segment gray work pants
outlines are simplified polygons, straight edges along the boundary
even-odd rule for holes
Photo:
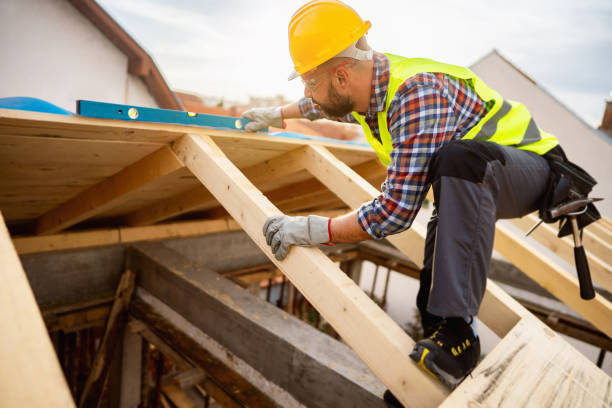
[[[476,315],[483,297],[491,258],[496,219],[520,217],[536,210],[544,194],[550,171],[547,161],[534,153],[490,143],[467,140],[457,140],[449,143],[439,150],[430,163],[429,179],[432,185],[434,194],[434,213],[428,224],[424,260],[417,303],[425,328],[433,326],[443,317]]]

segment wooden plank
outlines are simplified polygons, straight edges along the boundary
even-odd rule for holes
[[[195,338],[201,346],[228,365],[230,369],[242,375],[256,387],[283,406],[288,405],[290,396],[306,406],[316,408],[343,406],[375,408],[384,406],[379,397],[385,388],[350,349],[309,325],[294,318],[259,297],[251,295],[207,268],[213,266],[205,260],[218,251],[205,249],[209,254],[197,259],[182,255],[159,243],[137,244],[129,250],[127,262],[139,274],[139,293],[145,290],[158,299],[149,303],[161,312],[166,309],[164,317],[179,329]],[[206,337],[193,335],[198,332],[206,333]],[[230,251],[241,248],[235,245]]]
[[[239,230],[241,226],[226,217],[221,219],[208,219],[197,221],[186,221],[139,227],[122,227],[111,229],[105,229],[69,232],[57,234],[40,236],[28,236],[14,237],[13,242],[18,254],[22,255],[62,250],[131,243],[136,242],[199,236],[213,233]],[[317,213],[323,216],[336,216],[342,213],[336,210],[325,210]],[[298,213],[294,215],[305,215]]]
[[[20,255],[34,253],[54,251],[58,250],[79,248],[100,246],[118,244],[120,241],[120,236],[119,229],[106,229],[102,230],[84,231],[41,236],[13,237],[13,243],[17,251]]]
[[[471,374],[439,407],[445,408],[464,407],[495,407],[504,408],[527,407],[547,407],[551,408],[572,407],[608,407],[612,405],[611,380],[609,376],[599,369],[583,355],[573,348],[558,335],[532,318],[526,318],[521,321],[486,357]]]
[[[606,217],[604,216],[603,215],[599,221],[602,225],[603,225],[610,231],[612,231],[612,221]]]
[[[112,141],[80,140],[46,137],[12,136],[0,133],[0,205],[8,224],[21,220],[34,219],[89,187],[116,173],[126,166],[154,152],[163,146],[159,144]]]
[[[0,371],[0,407],[25,407],[29,406],[52,407],[75,407],[74,403],[33,294],[23,269],[12,244],[2,216],[0,213],[0,262],[2,266],[0,276],[0,332],[2,336],[0,343],[0,359],[3,367]]]
[[[201,185],[197,187],[179,195],[162,200],[126,216],[125,221],[128,225],[137,226],[152,224],[160,221],[169,218],[200,208],[208,203],[215,204],[214,197]],[[295,158],[300,156],[304,147],[300,147],[295,150],[281,155],[254,165],[244,170],[244,174],[255,184],[277,179],[301,170],[301,168],[295,165],[296,162]]]
[[[236,167],[215,144],[210,138],[187,135],[174,143],[173,148],[183,162],[229,212],[261,249],[323,315],[374,372],[406,406],[424,407],[439,405],[447,392],[440,384],[417,367],[408,356],[414,342],[351,280],[317,248],[294,247],[285,260],[277,262],[264,239],[261,228],[267,218],[280,213]]]
[[[123,274],[120,279],[115,295],[115,299],[111,308],[103,336],[92,363],[91,370],[83,389],[79,402],[79,407],[97,407],[100,405],[102,392],[110,366],[111,361],[115,348],[121,339],[126,322],[126,314],[135,285],[135,273],[128,269]]]
[[[36,222],[36,234],[50,234],[64,229],[103,211],[111,207],[118,198],[147,184],[182,168],[181,164],[170,149],[165,146],[150,155],[130,165],[109,178],[91,187],[75,197],[38,218]]]
[[[125,330],[123,339],[121,365],[121,379],[119,408],[138,408],[141,402],[142,370],[142,354],[143,342],[142,338],[131,330]]]
[[[573,238],[565,237],[561,239],[557,237],[557,231],[550,225],[546,224],[542,224],[531,233],[531,237],[545,246],[571,265],[575,265],[573,248],[574,248]],[[587,256],[589,263],[589,267],[593,280],[608,291],[612,293],[612,266],[601,258],[593,253],[592,248],[585,246]],[[533,214],[524,217],[515,219],[509,221],[523,231],[527,232],[530,228],[538,222],[538,218]],[[612,260],[612,248],[608,257]],[[584,231],[585,235],[589,232]]]
[[[161,387],[164,393],[174,405],[178,408],[195,408],[196,406],[194,402],[175,384],[168,384]]]
[[[364,202],[371,200],[381,193],[343,163],[337,160],[327,149],[317,146],[312,146],[307,151],[302,160],[304,165],[324,184],[349,206],[356,209]],[[480,309],[479,318],[502,338],[521,318],[529,312],[507,295],[492,282],[487,281],[487,291]],[[424,244],[426,229],[417,223],[413,223],[410,229],[400,234],[390,236],[386,238],[419,267],[423,262]]]
[[[507,226],[499,222],[496,227],[495,242],[494,248],[499,252],[510,262],[564,303],[569,306],[603,332],[612,338],[612,303],[598,294],[591,300],[584,300],[580,298],[577,278],[571,275],[538,250],[530,243],[522,239]]]
[[[141,293],[139,289],[130,311],[136,318],[145,323],[147,328],[154,336],[146,335],[147,331],[142,331],[144,337],[156,345],[160,345],[160,350],[172,360],[178,363],[180,369],[186,369],[195,366],[200,368],[206,373],[208,377],[203,384],[213,398],[227,399],[239,406],[249,406],[267,408],[271,408],[276,406],[272,400],[214,356],[199,343],[198,337],[201,333],[196,330],[188,332],[181,329],[178,322],[168,320],[160,311],[149,303]],[[208,387],[209,381],[214,386]]]
[[[124,217],[125,223],[132,226],[148,225],[195,210],[201,210],[219,206],[212,195],[204,187],[200,186],[181,194],[158,201]],[[268,191],[276,185],[278,179],[282,180],[302,169],[297,159],[303,154],[304,146],[298,148],[251,166],[243,170],[245,176],[262,191]],[[369,173],[380,172],[380,168],[372,165],[372,160],[356,165],[356,171],[364,171]],[[284,198],[295,196],[295,192],[290,196],[286,189],[296,190],[296,187],[281,186],[273,190]],[[307,180],[291,184],[304,191],[313,191]]]
[[[584,229],[587,231],[589,231],[601,239],[608,243],[612,242],[612,231],[608,230],[608,228],[598,222],[594,222],[596,223],[591,224]]]

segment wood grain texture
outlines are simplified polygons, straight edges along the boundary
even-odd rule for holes
[[[473,408],[488,407],[509,408],[546,407],[550,408],[573,407],[608,407],[612,405],[612,379],[550,329],[531,318],[525,318],[491,351],[472,373],[439,407],[444,408],[467,407]]]
[[[602,245],[607,245],[603,240],[599,246],[592,241],[600,240],[589,232],[585,230],[583,236],[587,235],[591,236],[588,243],[583,238],[583,244],[585,248],[589,264],[589,268],[594,282],[598,284],[608,291],[612,293],[612,267],[610,263],[612,260],[612,245],[607,251]],[[575,265],[574,254],[573,250],[574,246],[573,237],[558,238],[556,229],[547,224],[542,224],[529,235],[538,242],[545,246],[564,260],[571,265]],[[510,220],[511,223],[523,231],[526,232],[539,221],[535,214],[531,214],[522,218]]]
[[[152,182],[166,175],[181,169],[182,165],[168,147],[162,147],[161,149],[132,164],[105,180],[89,188],[75,197],[57,207],[38,218],[36,222],[36,234],[50,234],[66,228],[103,211],[114,205],[121,196]]]
[[[612,337],[612,303],[597,293],[595,298],[587,301],[580,298],[578,281],[576,277],[571,275],[555,263],[530,243],[523,239],[515,232],[502,223],[497,223],[494,248],[499,252],[509,261],[541,286],[578,313],[607,335]]]
[[[2,336],[0,343],[0,359],[3,367],[0,371],[0,407],[75,407],[74,403],[27,278],[12,244],[2,216],[0,213],[0,262],[1,266],[0,281],[0,332]]]
[[[419,407],[436,406],[442,401],[446,392],[442,386],[422,371],[409,359],[408,354],[414,343],[385,313],[372,302],[356,284],[352,281],[318,249],[295,247],[284,261],[276,261],[265,241],[261,229],[267,217],[280,213],[277,208],[260,193],[214,143],[210,138],[188,135],[173,144],[174,150],[184,163],[228,211],[260,248],[289,278],[292,282],[323,315],[372,370],[394,393],[407,406]]]
[[[111,307],[106,324],[104,333],[93,360],[90,372],[86,380],[79,402],[79,408],[99,407],[102,401],[102,394],[108,374],[113,356],[117,346],[123,338],[123,330],[127,322],[127,311],[135,285],[135,273],[128,269],[122,275],[118,284],[114,301]]]
[[[324,184],[349,206],[357,209],[363,202],[368,201],[381,193],[346,165],[336,159],[327,149],[317,146],[308,148],[302,160],[305,166]],[[519,320],[523,316],[529,314],[526,310],[507,295],[493,283],[488,280],[487,289],[479,316],[482,321],[499,335],[503,337]],[[400,234],[390,236],[386,238],[418,266],[422,266],[426,228],[414,222],[410,229]]]

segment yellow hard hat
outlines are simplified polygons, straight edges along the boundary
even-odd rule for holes
[[[337,55],[355,43],[371,28],[371,22],[362,20],[355,10],[340,1],[334,0],[314,0],[307,3],[297,10],[292,17],[288,28],[290,53],[293,61],[296,73],[301,75],[313,69]],[[291,79],[298,75],[291,75]]]

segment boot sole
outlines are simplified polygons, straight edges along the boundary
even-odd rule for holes
[[[459,378],[455,377],[438,366],[433,360],[433,355],[429,349],[420,344],[416,344],[415,347],[410,356],[417,364],[419,366],[432,376],[438,379],[452,389],[456,388],[471,371],[464,376]]]

